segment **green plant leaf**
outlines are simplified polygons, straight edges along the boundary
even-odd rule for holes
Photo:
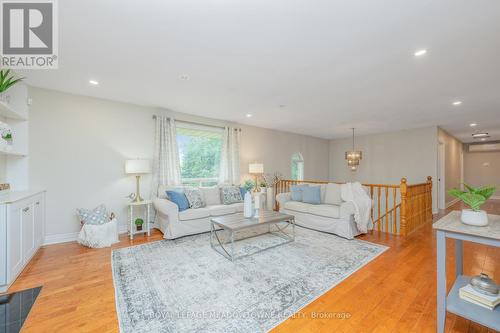
[[[473,210],[476,211],[480,210],[480,206],[485,203],[486,200],[485,197],[479,194],[473,193],[465,193],[461,195],[460,199],[466,204]]]
[[[469,185],[465,183],[463,183],[464,187],[471,193],[475,193],[476,189],[472,186]]]
[[[449,195],[453,196],[457,198],[461,199],[461,196],[467,192],[465,192],[459,189],[455,188],[452,189],[450,189],[447,191]]]
[[[489,199],[495,192],[496,191],[496,187],[492,186],[484,186],[479,188],[477,188],[475,193],[481,195],[485,198],[485,200]]]

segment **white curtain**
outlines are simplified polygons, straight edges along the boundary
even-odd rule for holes
[[[176,129],[174,120],[167,117],[157,116],[156,119],[155,141],[153,165],[153,183],[151,189],[153,193],[152,197],[155,197],[159,185],[181,185],[180,162],[176,137]]]
[[[222,145],[222,148],[220,161],[220,165],[219,182],[221,183],[236,184],[240,184],[240,160],[239,156],[240,146],[240,137],[241,129],[229,127],[225,127]]]

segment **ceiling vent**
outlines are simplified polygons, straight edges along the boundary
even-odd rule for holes
[[[472,144],[468,145],[468,151],[471,152],[485,152],[496,151],[500,151],[500,143],[485,143],[483,144]]]

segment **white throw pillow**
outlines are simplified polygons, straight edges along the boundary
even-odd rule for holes
[[[188,187],[184,189],[184,193],[189,202],[190,208],[197,209],[197,208],[201,208],[205,206],[203,195],[200,189],[195,187],[192,188]]]
[[[325,204],[335,205],[339,205],[342,203],[341,192],[341,185],[339,184],[330,183],[326,185],[325,197],[325,201],[324,199]]]
[[[203,194],[206,206],[219,205],[221,204],[220,193],[219,187],[215,186],[211,187],[199,187]]]

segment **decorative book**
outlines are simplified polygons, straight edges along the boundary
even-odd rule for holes
[[[483,294],[473,289],[471,285],[467,283],[467,285],[459,289],[459,297],[464,300],[469,302],[483,307],[492,310],[500,303],[500,293],[496,296],[491,296]]]

